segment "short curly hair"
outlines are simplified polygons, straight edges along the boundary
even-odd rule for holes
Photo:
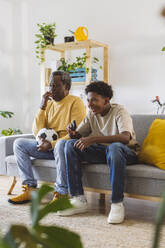
[[[88,92],[94,92],[102,96],[103,97],[109,97],[111,99],[113,96],[113,92],[112,87],[103,81],[96,81],[98,82],[93,82],[88,85],[87,86],[85,89],[85,93],[87,96]]]

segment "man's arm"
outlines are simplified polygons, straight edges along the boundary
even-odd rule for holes
[[[43,96],[41,101],[40,108],[39,112],[38,113],[35,117],[32,128],[33,134],[36,136],[40,129],[44,128],[46,127],[47,119],[47,114],[46,109],[48,100],[52,99],[50,98],[51,94],[50,92],[46,92]]]

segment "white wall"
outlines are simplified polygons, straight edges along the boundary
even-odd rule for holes
[[[74,30],[81,25],[87,26],[89,33],[89,38],[107,43],[110,47],[110,82],[113,86],[115,92],[114,101],[124,105],[130,113],[154,113],[155,109],[151,101],[158,94],[163,102],[165,99],[165,55],[161,53],[161,49],[165,44],[165,20],[160,15],[160,11],[165,5],[162,0],[120,0],[116,1],[112,0],[92,1],[86,0],[83,1],[77,0],[0,0],[0,80],[0,110],[9,110],[15,112],[15,117],[9,120],[5,120],[0,117],[0,129],[11,127],[19,127],[25,132],[30,132],[32,121],[35,113],[38,109],[40,101],[40,69],[35,58],[34,45],[35,37],[34,35],[37,31],[37,23],[48,22],[46,23],[56,22],[58,36],[55,42],[63,42],[63,37],[69,34],[68,29]]]

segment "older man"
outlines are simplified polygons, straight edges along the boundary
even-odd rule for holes
[[[8,201],[13,204],[21,204],[29,202],[31,198],[31,191],[35,190],[37,186],[37,181],[34,177],[32,169],[31,157],[39,159],[46,159],[53,160],[58,159],[58,154],[63,155],[64,149],[61,149],[58,152],[58,145],[56,148],[56,142],[60,140],[64,140],[62,143],[64,148],[65,142],[69,137],[66,130],[68,124],[74,120],[76,120],[77,125],[82,121],[85,116],[85,109],[84,105],[82,101],[79,97],[75,96],[69,95],[69,91],[71,86],[71,79],[69,74],[65,72],[60,71],[56,71],[52,73],[50,81],[50,90],[43,95],[39,111],[35,118],[33,125],[33,134],[36,136],[39,130],[43,128],[51,128],[55,130],[58,134],[58,139],[52,142],[47,141],[43,139],[41,144],[37,146],[37,141],[33,139],[29,139],[21,138],[17,139],[14,144],[14,152],[18,166],[20,177],[22,183],[23,193],[17,196],[10,198]],[[65,192],[67,191],[66,175],[65,170],[63,163],[59,164],[58,162],[57,175],[55,187],[55,192],[58,187],[62,188],[61,193],[55,193],[55,199],[60,197],[60,195],[66,196]]]

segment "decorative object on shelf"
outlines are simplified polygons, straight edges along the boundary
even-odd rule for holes
[[[48,45],[53,45],[54,43],[54,39],[57,35],[55,33],[56,24],[55,23],[49,24],[43,23],[41,24],[37,24],[37,25],[39,28],[39,34],[35,34],[35,35],[37,39],[35,42],[36,46],[36,58],[39,59],[40,59],[39,66],[43,61],[44,63],[45,59],[43,55],[44,52],[42,50]]]
[[[64,42],[74,42],[74,36],[65,36],[64,38]]]
[[[49,86],[49,81],[52,70],[51,68],[45,68],[45,86]]]
[[[163,103],[160,102],[159,96],[156,96],[154,100],[152,100],[152,103],[156,104],[157,108],[157,114],[164,114],[165,108],[165,102]]]
[[[86,53],[83,53],[83,56],[76,57],[76,61],[71,64],[67,63],[67,61],[63,58],[60,59],[61,64],[58,68],[58,70],[66,71],[69,72],[72,79],[72,82],[85,82],[86,80],[86,75],[89,71],[89,68],[86,67],[86,63],[87,57]],[[97,81],[97,69],[94,68],[93,67],[91,72],[92,74],[92,81]],[[99,60],[97,57],[93,57],[92,60],[92,66],[98,64]],[[102,69],[102,66],[99,66],[99,69]]]
[[[5,129],[1,131],[1,135],[6,136],[14,135],[18,134],[22,134],[22,131],[21,130],[17,128],[13,128],[13,129],[11,128],[7,128],[9,129]],[[5,118],[13,118],[11,117],[15,114],[13,112],[5,111],[0,111],[0,116],[1,116]]]
[[[79,41],[84,41],[88,39],[88,29],[85,27],[81,26],[77,28],[75,32],[74,32],[70,30],[69,31],[74,34],[76,40]]]

